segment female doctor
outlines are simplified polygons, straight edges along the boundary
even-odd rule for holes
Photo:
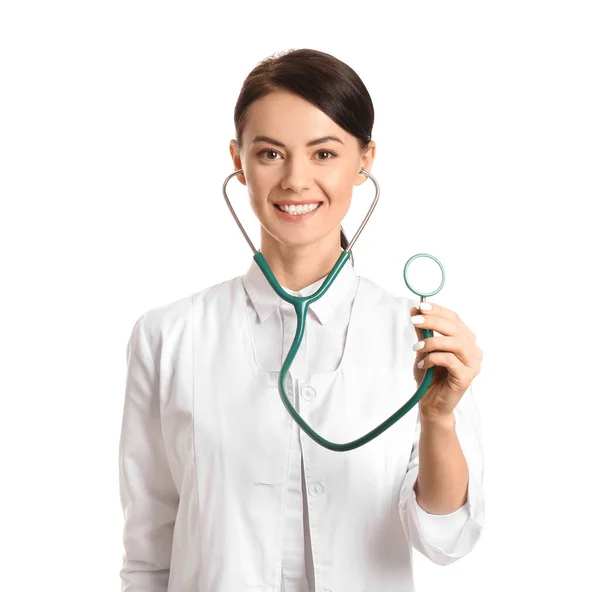
[[[483,359],[474,334],[456,312],[438,304],[392,295],[354,270],[354,260],[347,262],[325,295],[310,305],[304,338],[286,380],[286,394],[307,423],[322,436],[334,442],[348,442],[365,434],[397,410],[415,392],[427,368],[435,367],[434,379],[424,397],[403,418],[365,446],[341,453],[323,448],[298,428],[279,398],[278,375],[296,330],[295,309],[276,294],[253,259],[246,273],[142,314],[135,323],[127,347],[127,378],[119,452],[120,494],[124,514],[122,590],[129,592],[237,592],[250,589],[289,592],[413,592],[412,548],[439,565],[447,565],[470,552],[480,537],[484,520],[483,461],[479,420],[471,385]],[[305,49],[280,54],[260,62],[244,81],[234,112],[236,138],[230,142],[231,157],[261,227],[260,250],[278,281],[289,294],[308,296],[317,290],[349,242],[340,225],[351,204],[353,187],[369,180],[360,170],[371,171],[376,143],[370,138],[375,114],[368,91],[354,70],[328,53]],[[423,327],[438,334],[424,340]]]

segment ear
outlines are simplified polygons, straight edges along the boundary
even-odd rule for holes
[[[242,163],[238,145],[236,140],[232,139],[230,142],[230,152],[233,162],[234,170],[238,170],[242,168]],[[236,177],[243,185],[246,185],[246,181],[245,177],[243,173],[239,173]]]
[[[371,140],[367,149],[361,157],[360,163],[364,169],[368,172],[370,172],[376,153],[376,143]],[[357,186],[363,183],[369,179],[366,176],[359,172],[356,179],[355,185]]]

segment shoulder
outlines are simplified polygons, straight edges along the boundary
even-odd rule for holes
[[[136,324],[140,324],[150,340],[163,339],[167,335],[174,333],[180,333],[191,326],[195,315],[213,311],[215,307],[228,309],[240,291],[242,276],[237,276],[227,280],[207,287],[201,290],[144,311],[137,317]]]
[[[364,295],[364,302],[369,306],[388,314],[392,313],[405,314],[409,314],[410,308],[419,306],[420,300],[415,294],[410,296],[402,295],[398,296],[393,294],[375,282],[363,276],[359,276],[360,288]]]

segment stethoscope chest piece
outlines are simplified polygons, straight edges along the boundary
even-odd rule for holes
[[[419,253],[412,256],[405,264],[403,273],[405,282],[409,290],[416,295],[421,297],[421,302],[427,297],[435,295],[441,290],[445,282],[445,273],[444,268],[440,261],[432,255],[424,253]],[[417,290],[409,281],[407,275],[408,268],[415,260],[422,257],[432,259],[439,267],[441,271],[441,282],[439,286],[436,290],[429,292],[422,292]]]

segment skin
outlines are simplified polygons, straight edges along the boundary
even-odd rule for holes
[[[235,169],[244,169],[237,178],[247,188],[251,206],[261,225],[261,252],[281,285],[297,291],[327,276],[340,254],[340,225],[350,206],[353,188],[368,180],[360,171],[363,166],[369,173],[376,153],[376,144],[372,140],[366,150],[362,150],[358,140],[308,101],[286,90],[275,90],[249,106],[240,145],[231,139],[230,152]],[[426,346],[417,353],[413,373],[418,386],[427,368],[435,366],[434,380],[419,403],[421,430],[419,449],[419,475],[414,487],[419,505],[431,514],[448,514],[460,508],[467,500],[468,468],[456,434],[454,409],[480,369],[483,352],[476,344],[474,334],[453,310],[432,303],[432,311],[410,310],[411,321],[417,314],[425,317],[425,324],[415,325],[417,337],[423,340],[422,327],[442,334],[424,340]],[[306,221],[293,223],[283,219],[275,209],[274,202],[289,200],[300,203],[316,200],[323,202],[316,214]],[[340,141],[328,140],[307,147],[309,141],[335,135]],[[259,135],[276,141],[255,140]],[[421,369],[416,365],[424,358],[425,366]]]

